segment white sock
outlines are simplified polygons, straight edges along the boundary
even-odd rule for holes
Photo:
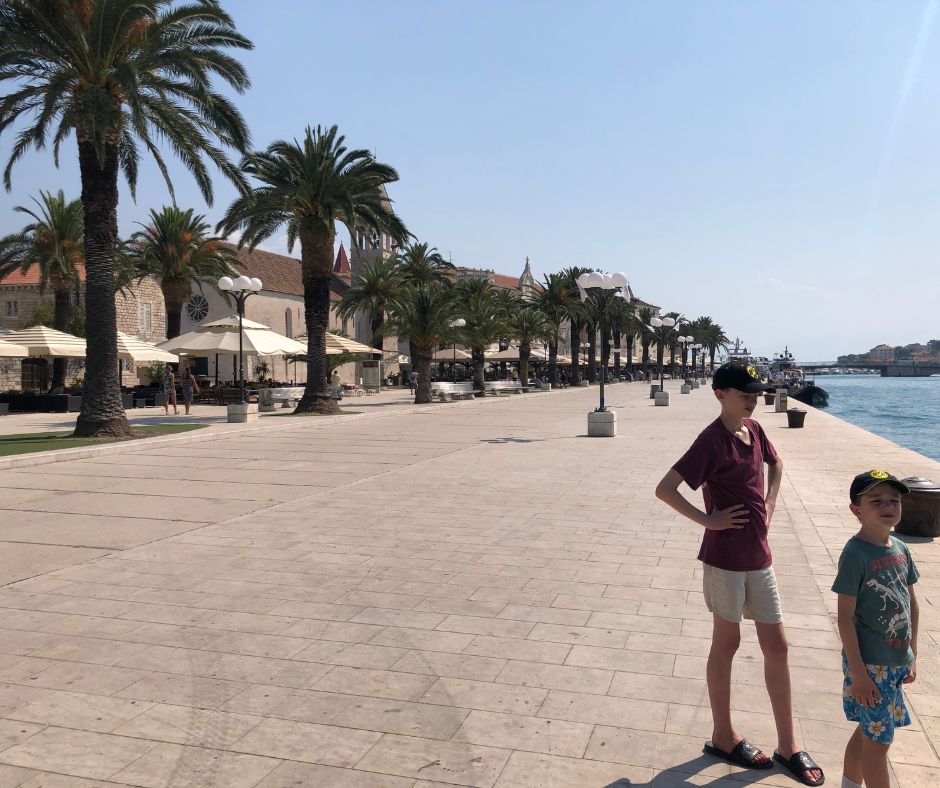
[[[842,788],[862,788],[862,785],[858,784],[851,780],[847,777],[843,775],[842,780]]]

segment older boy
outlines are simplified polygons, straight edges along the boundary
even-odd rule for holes
[[[915,681],[918,625],[918,606],[913,587],[919,576],[907,545],[889,534],[901,518],[901,498],[910,488],[886,471],[872,470],[856,476],[850,487],[850,509],[860,523],[860,530],[844,547],[832,590],[838,594],[838,625],[843,644],[843,704],[847,719],[859,723],[846,748],[844,761],[843,788],[860,788],[863,781],[867,788],[889,788],[887,755],[896,727],[910,725],[901,685]]]
[[[776,724],[779,745],[773,757],[806,786],[823,785],[824,773],[808,754],[798,749],[793,721],[787,642],[782,622],[782,612],[767,536],[782,476],[782,463],[760,425],[750,418],[757,404],[758,393],[767,389],[752,366],[730,361],[715,371],[712,387],[721,407],[720,416],[701,433],[690,448],[657,485],[656,496],[705,530],[698,558],[703,562],[705,603],[713,615],[713,634],[706,675],[713,719],[712,739],[705,744],[704,752],[747,768],[770,769],[774,762],[734,730],[730,708],[732,660],[740,644],[741,618],[753,619],[765,664],[765,681]],[[683,481],[694,490],[703,485],[705,512],[688,501],[677,489]],[[763,464],[769,467],[766,491]]]

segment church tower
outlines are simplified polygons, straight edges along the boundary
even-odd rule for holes
[[[529,258],[527,255],[524,269],[518,280],[518,289],[523,300],[530,301],[536,297],[538,286],[532,272]]]

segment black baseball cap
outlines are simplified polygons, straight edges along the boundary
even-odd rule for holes
[[[893,486],[903,495],[910,493],[909,487],[899,480],[893,475],[885,471],[875,469],[859,474],[853,479],[850,489],[850,502],[857,503],[859,498],[879,484],[883,483],[887,483]]]
[[[747,393],[757,393],[765,391],[773,391],[774,387],[761,382],[759,374],[755,367],[734,361],[722,365],[715,371],[712,382],[713,390],[726,389],[733,389]]]

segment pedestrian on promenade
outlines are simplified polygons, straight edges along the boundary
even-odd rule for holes
[[[417,385],[417,374],[415,370],[411,370],[408,375],[409,386],[410,388],[410,393],[413,394],[415,393]]]
[[[859,723],[845,749],[842,787],[890,788],[887,757],[896,729],[911,723],[901,686],[915,681],[919,611],[913,586],[920,577],[906,544],[889,534],[901,519],[901,497],[910,490],[893,475],[877,469],[856,476],[850,486],[850,509],[860,522],[861,528],[844,547],[832,590],[838,594],[838,626],[843,646],[842,659],[844,676],[843,705],[846,719]]]
[[[798,749],[793,718],[787,641],[782,621],[782,611],[767,537],[782,477],[782,462],[759,424],[750,418],[757,404],[758,393],[767,389],[752,366],[730,361],[715,371],[712,387],[721,407],[719,418],[703,430],[688,450],[657,485],[656,496],[683,515],[705,529],[698,557],[703,563],[704,602],[713,616],[713,633],[706,674],[713,722],[713,733],[703,751],[745,768],[772,769],[774,761],[736,732],[731,721],[730,699],[733,658],[740,644],[740,623],[743,618],[753,619],[765,666],[765,681],[777,728],[777,747],[774,756],[805,785],[816,786],[824,784],[823,772],[808,754]],[[703,487],[705,511],[692,504],[677,489],[683,481],[693,490]],[[764,464],[768,466],[766,490]]]
[[[187,367],[183,375],[180,380],[180,384],[186,416],[190,414],[190,408],[193,402],[194,394],[200,394],[201,392],[197,383],[192,373],[191,368]]]
[[[167,363],[162,380],[162,385],[164,397],[165,415],[169,415],[169,405],[173,404],[174,415],[178,414],[176,394],[176,384],[174,371],[171,365]]]

